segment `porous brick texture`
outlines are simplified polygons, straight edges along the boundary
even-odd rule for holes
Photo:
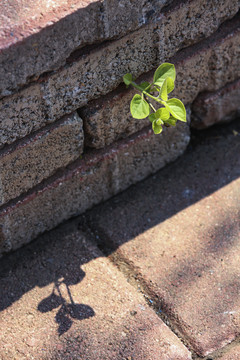
[[[172,8],[176,7],[174,2],[170,0],[138,1],[123,1],[113,0],[99,1],[87,0],[83,1],[77,0],[72,1],[62,0],[55,3],[50,3],[46,0],[42,1],[24,1],[20,2],[13,0],[10,7],[5,0],[1,5],[1,26],[0,30],[1,40],[1,56],[0,60],[2,65],[0,75],[1,81],[0,94],[6,96],[23,85],[36,79],[44,72],[54,70],[66,64],[66,60],[74,50],[93,43],[120,37],[139,28],[148,23],[155,23],[161,34],[161,52],[168,53],[168,48],[173,51],[180,46],[178,38],[183,46],[193,41],[193,38],[198,39],[208,35],[218,27],[221,22],[232,16],[238,11],[239,5],[237,0],[227,1],[181,1],[177,6],[177,12],[167,9],[161,14],[162,8],[167,5],[173,3]],[[196,22],[191,22],[191,18],[196,18]]]
[[[200,141],[192,144],[191,150],[175,163],[137,186],[131,188],[121,195],[97,207],[86,215],[87,222],[95,232],[96,239],[105,253],[109,254],[122,270],[147,293],[155,307],[162,316],[166,316],[176,331],[198,355],[203,357],[233,341],[240,333],[240,300],[239,296],[240,286],[239,268],[240,256],[240,143],[239,139],[240,129],[238,120],[232,126],[203,133]]]
[[[127,1],[109,0],[105,1],[85,0],[60,0],[56,2],[50,2],[46,0],[25,0],[21,1],[13,0],[10,7],[7,1],[0,2],[0,18],[1,22],[0,33],[1,62],[0,75],[1,80],[0,87],[0,95],[4,96],[8,95],[25,84],[36,80],[42,73],[57,69],[66,64],[66,60],[75,50],[87,45],[123,36],[127,33],[135,30],[147,23],[156,21],[163,6],[167,5],[172,0],[161,0],[147,1],[141,0]],[[236,11],[237,0],[226,6],[226,17],[230,16]]]
[[[222,88],[215,92],[211,93],[204,93],[198,96],[194,102],[192,106],[193,113],[191,125],[197,129],[201,129],[206,128],[220,122],[228,122],[240,116],[240,78],[234,82],[228,84]]]
[[[232,80],[238,79],[240,75],[239,65],[240,53],[240,16],[236,16],[232,21],[225,24],[220,28],[216,34],[198,44],[192,46],[182,50],[169,61],[175,64],[177,72],[176,87],[172,94],[173,97],[178,97],[186,104],[191,104],[198,95],[200,93],[207,90],[215,91]],[[86,134],[86,145],[98,148],[103,147],[108,144],[117,139],[133,133],[145,126],[147,121],[133,120],[129,110],[129,104],[136,90],[129,89],[128,91],[121,87],[115,91],[100,99],[91,102],[79,112],[84,121],[84,126]],[[229,107],[234,111],[239,107],[238,100],[239,96],[238,91],[231,89],[236,92],[231,100],[231,104],[225,109],[223,114],[219,110],[219,115],[215,114],[216,122],[220,121]],[[153,72],[149,72],[141,77],[137,82],[146,81],[152,82],[153,76]],[[202,103],[196,101],[194,107],[195,111],[203,112]]]
[[[39,183],[44,179],[50,176],[58,169],[64,167],[78,158],[83,153],[83,136],[82,121],[76,113],[62,119],[51,126],[43,129],[24,139],[15,146],[7,146],[0,154],[0,166],[1,170],[0,177],[0,205],[1,205],[25,192]]]
[[[52,360],[56,359],[121,360],[126,359],[149,360],[192,360],[191,354],[176,336],[146,303],[142,295],[130,286],[124,277],[99,250],[86,235],[78,230],[76,222],[66,225],[44,236],[40,241],[1,261],[0,272],[0,308],[1,312],[0,323],[1,328],[0,339],[1,344],[0,351],[1,360],[16,359],[20,360],[31,359]]]
[[[38,234],[50,229],[72,216],[79,214],[94,205],[112,196],[125,189],[132,184],[137,182],[174,160],[184,152],[189,142],[189,125],[182,123],[174,128],[167,128],[164,133],[157,137],[153,133],[149,127],[127,139],[118,142],[100,151],[91,151],[75,162],[35,188],[25,196],[2,207],[0,211],[0,253],[17,248],[35,238]]]
[[[0,136],[1,141],[9,143],[29,132],[29,128],[35,130],[78,108],[87,104],[90,100],[106,94],[117,87],[122,81],[122,76],[129,71],[136,77],[156,67],[162,62],[170,59],[180,49],[197,41],[203,37],[209,36],[217,27],[224,18],[233,16],[239,8],[237,1],[214,2],[215,6],[206,6],[210,2],[201,0],[211,18],[215,19],[210,27],[210,21],[206,24],[205,16],[199,16],[199,21],[195,22],[188,21],[188,12],[185,13],[185,21],[182,22],[183,32],[189,34],[184,42],[181,37],[176,36],[175,30],[169,24],[175,21],[179,23],[178,18],[184,6],[196,13],[199,6],[199,0],[176,5],[171,11],[166,13],[162,20],[156,23],[151,23],[117,40],[110,42],[105,42],[94,48],[88,48],[83,52],[79,51],[69,60],[67,65],[55,72],[44,76],[38,81],[28,86],[14,95],[3,98],[0,102],[0,120],[2,124]],[[239,15],[229,26],[223,27],[219,34],[199,48],[202,54],[198,54],[198,48],[194,48],[192,52],[192,59],[187,65],[181,64],[176,93],[184,94],[183,99],[185,103],[191,102],[198,93],[206,89],[215,90],[219,87],[225,85],[226,81],[232,81],[239,77]],[[164,40],[164,28],[168,28],[165,47],[160,42]],[[168,47],[168,40],[175,36],[173,49]],[[226,16],[223,16],[218,6],[222,9],[225,5]],[[190,53],[182,56],[182,60],[191,55]],[[29,118],[29,123],[26,123],[26,118]],[[197,71],[194,67],[197,62]],[[188,79],[193,76],[192,82]],[[174,13],[174,21],[171,17]],[[201,60],[197,59],[201,55]]]

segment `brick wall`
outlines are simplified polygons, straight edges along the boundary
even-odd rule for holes
[[[11,8],[4,1],[0,6],[0,152],[0,253],[15,249],[72,216],[77,215],[94,205],[123,190],[174,160],[184,152],[189,142],[191,126],[201,129],[222,121],[228,121],[239,115],[240,77],[240,0],[151,0],[110,0],[98,1],[86,0],[60,1],[50,4],[46,0],[31,2],[13,0]],[[176,87],[173,94],[183,100],[188,110],[188,124],[178,123],[176,128],[166,128],[161,135],[154,136],[147,120],[133,120],[129,112],[129,103],[134,92],[122,85],[122,76],[129,71],[140,80],[151,80],[155,68],[164,61],[175,63],[177,71]]]

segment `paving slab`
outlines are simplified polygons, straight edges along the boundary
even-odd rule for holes
[[[189,351],[146,303],[142,295],[135,290],[126,280],[124,276],[100,251],[87,235],[78,230],[78,225],[76,221],[64,225],[50,233],[45,235],[29,246],[1,260],[0,269],[0,309],[1,313],[0,320],[1,331],[0,336],[0,360],[20,360],[31,359],[52,360],[56,359],[113,360],[191,360],[191,355]]]
[[[222,356],[216,358],[216,360],[239,360],[240,358],[240,345],[238,342],[238,344],[231,346],[231,348],[225,352]]]
[[[132,277],[141,283],[144,290],[148,293],[159,312],[167,315],[171,320],[173,325],[199,356],[205,356],[232,341],[240,332],[240,273],[239,269],[240,255],[240,122],[236,121],[229,126],[213,128],[201,133],[200,140],[193,142],[190,149],[181,159],[165,168],[156,175],[129,189],[124,193],[89,212],[87,218],[102,248],[111,255],[115,262]]]

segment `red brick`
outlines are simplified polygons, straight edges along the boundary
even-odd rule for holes
[[[215,91],[231,80],[234,80],[240,76],[239,68],[240,46],[239,15],[234,20],[223,25],[221,29],[214,35],[198,44],[179,52],[176,56],[168,61],[175,63],[177,74],[176,83],[176,87],[171,96],[180,98],[185,104],[191,104],[200,92],[207,90]],[[86,142],[89,146],[99,148],[111,143],[117,139],[133,133],[146,125],[147,120],[137,120],[133,119],[130,113],[129,105],[132,97],[136,92],[133,88],[126,91],[122,87],[117,90],[97,100],[91,102],[84,107],[79,112],[83,118],[86,135]],[[145,80],[151,82],[153,78],[153,71],[141,77],[138,82]],[[233,98],[233,107],[236,107],[238,96],[237,91]],[[177,9],[174,13],[176,18]]]
[[[83,153],[83,134],[82,121],[76,113],[65,117],[51,126],[42,129],[36,133],[11,146],[5,147],[0,153],[0,169],[1,167],[0,181],[1,185],[0,190],[0,205],[1,205],[25,192],[33,187],[56,172],[59,168],[64,167],[78,158]]]
[[[0,337],[1,346],[0,351],[0,359],[5,360],[16,359],[20,360],[33,359],[51,360],[56,359],[121,360],[125,359],[150,360],[191,360],[191,355],[189,351],[146,303],[143,297],[127,282],[125,278],[98,249],[85,234],[77,230],[77,221],[45,235],[34,244],[20,252],[2,260],[0,270],[0,290],[1,294],[0,303],[1,314],[0,323],[1,330]]]
[[[192,32],[195,27],[195,22],[189,22],[188,33],[186,37],[184,21],[181,25],[181,37],[178,44],[178,37],[173,30],[172,37],[176,48],[168,49],[168,43],[171,21],[167,18],[160,16],[158,21],[147,25],[115,41],[105,42],[94,48],[85,49],[85,52],[78,54],[74,60],[59,70],[26,87],[18,93],[4,98],[0,102],[0,120],[2,125],[0,135],[0,145],[11,142],[29,132],[40,128],[44,125],[52,122],[86,104],[91,100],[98,98],[115,89],[122,81],[122,76],[128,72],[132,72],[135,78],[157,67],[162,61],[167,61],[183,46],[189,45],[200,39],[198,33]],[[177,83],[175,94],[187,104],[192,102],[199,92],[207,89],[213,91],[240,76],[239,63],[240,36],[239,25],[239,14],[231,21],[229,25],[225,24],[217,34],[213,34],[207,41],[182,54],[179,65]],[[201,16],[197,22],[199,31],[204,27],[203,37],[210,36],[225,17],[220,10],[220,19],[218,13],[208,0],[201,0],[202,7],[206,6],[214,24],[205,27],[205,17]],[[214,0],[215,7],[226,5],[226,12],[233,16],[238,8],[238,2],[230,0],[222,2]],[[196,10],[199,6],[199,1],[195,0],[187,3],[193,13],[199,15]],[[165,45],[167,49],[159,48],[159,41],[163,41],[162,34],[165,30],[168,35]],[[178,8],[182,16],[187,16],[187,12],[182,13],[182,6],[178,7],[171,10],[175,13],[174,18],[179,24],[177,14]],[[197,37],[190,38],[193,33]],[[187,39],[183,42],[183,35]],[[26,118],[30,119],[26,123]]]
[[[27,83],[37,79],[42,73],[57,69],[66,64],[66,60],[74,50],[90,44],[122,36],[141,27],[145,23],[154,20],[163,6],[172,0],[158,0],[145,4],[144,0],[125,1],[121,3],[117,0],[113,0],[105,2],[92,0],[60,0],[52,3],[46,0],[39,0],[33,1],[25,0],[21,1],[13,0],[10,6],[9,2],[0,3],[0,44],[1,54],[0,61],[1,65],[0,72],[0,95],[5,96]],[[230,16],[237,4],[226,6],[226,16]]]
[[[230,121],[236,118],[240,113],[240,78],[234,82],[228,84],[219,90],[213,93],[204,93],[198,96],[194,102],[192,108],[192,120],[191,124],[194,128],[201,129],[211,126],[217,123],[226,122]]]
[[[52,228],[64,220],[81,213],[92,206],[112,196],[154,172],[174,160],[184,152],[189,141],[189,128],[187,124],[182,123],[173,128],[168,128],[159,136],[154,135],[151,129],[147,128],[124,141],[120,141],[101,151],[91,151],[66,169],[41,184],[38,188],[33,188],[27,196],[18,199],[2,208],[0,212],[0,252],[16,248],[28,242],[44,231]]]

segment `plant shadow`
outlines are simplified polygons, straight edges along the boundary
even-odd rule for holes
[[[73,323],[73,320],[82,320],[87,319],[95,315],[94,310],[90,306],[83,304],[79,304],[74,302],[69,286],[72,282],[67,281],[66,279],[60,281],[56,280],[51,294],[47,297],[42,300],[38,305],[38,310],[43,313],[49,312],[54,309],[59,308],[59,309],[55,317],[55,320],[58,325],[58,334],[61,335],[70,329]],[[69,300],[68,302],[61,291],[61,286],[64,285],[67,290]],[[86,274],[81,270],[82,278]]]
[[[70,329],[74,321],[80,321],[94,316],[95,312],[89,305],[80,303],[75,301],[71,291],[71,286],[79,284],[85,278],[85,273],[81,267],[84,263],[93,259],[84,245],[76,232],[77,226],[74,222],[70,221],[65,225],[61,226],[54,230],[42,235],[40,239],[36,240],[19,250],[5,256],[1,259],[0,274],[0,311],[2,311],[10,306],[28,292],[37,286],[43,288],[49,284],[53,283],[52,292],[38,303],[37,310],[42,313],[46,313],[57,310],[55,317],[55,321],[58,326],[58,334],[62,335]],[[82,294],[77,294],[78,297]]]
[[[71,292],[71,286],[82,282],[85,276],[82,266],[99,257],[104,256],[102,252],[89,249],[91,242],[97,240],[99,248],[103,249],[105,255],[111,255],[123,244],[160,223],[240,177],[239,155],[240,151],[239,136],[233,135],[233,130],[240,132],[240,123],[236,121],[230,125],[219,127],[204,131],[193,140],[185,156],[168,166],[150,178],[130,188],[121,194],[98,206],[79,217],[69,221],[53,230],[42,235],[36,240],[17,251],[2,257],[0,267],[0,311],[5,310],[25,294],[37,286],[43,288],[49,284],[53,284],[52,292],[39,301],[36,309],[42,314],[57,310],[55,317],[55,321],[58,327],[57,331],[59,335],[66,333],[71,327],[74,321],[79,321],[94,317],[95,311],[90,305],[77,302]],[[87,238],[91,240],[84,244],[84,237],[78,236],[81,231],[86,233],[90,227],[95,226],[95,220],[100,212],[110,219],[109,226],[117,219],[118,223],[118,233],[114,243],[97,227],[94,240],[92,233],[87,233]],[[172,282],[178,281],[179,275],[183,270],[189,285],[196,280],[192,272],[191,259],[188,259],[188,265],[179,263],[175,274],[168,274]],[[215,234],[214,250],[219,243],[219,234]],[[221,248],[232,245],[221,241]],[[225,219],[227,229],[229,219]],[[202,269],[196,269],[196,272],[200,273]],[[114,235],[114,228],[110,229]],[[206,247],[206,251],[212,250]]]

